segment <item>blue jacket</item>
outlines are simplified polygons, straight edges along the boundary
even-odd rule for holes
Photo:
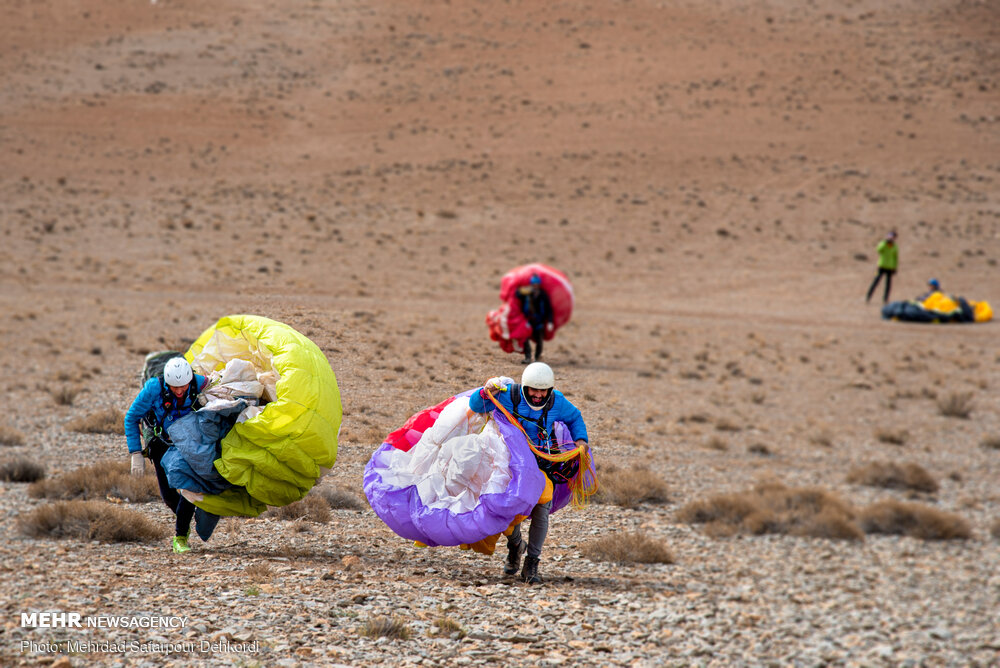
[[[192,410],[192,403],[189,399],[187,393],[170,408],[164,406],[160,378],[150,378],[145,384],[127,411],[124,421],[125,434],[129,453],[141,452],[142,447],[140,439],[140,423],[142,419],[151,409],[154,413],[157,423],[165,429],[176,420]],[[193,379],[199,392],[204,389],[207,380],[203,375],[195,374]]]
[[[554,315],[550,299],[546,292],[540,288],[536,291],[517,292],[522,312],[533,331],[539,331],[544,329],[547,323],[553,322]]]
[[[581,440],[588,441],[587,429],[580,411],[557,390],[553,390],[553,403],[546,416],[545,429],[551,436],[553,422],[560,421],[567,426],[574,441]],[[537,420],[541,418],[542,410],[532,408],[519,392],[517,397],[511,398],[511,386],[510,385],[495,397],[508,410],[512,410],[516,403],[516,411],[519,415]],[[484,413],[497,407],[485,397],[485,392],[481,388],[470,396],[470,409],[478,413]],[[547,446],[539,441],[537,424],[529,420],[518,419],[526,432],[536,446]]]

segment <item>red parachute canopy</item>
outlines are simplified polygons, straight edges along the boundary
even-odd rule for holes
[[[517,267],[506,273],[501,279],[500,298],[503,303],[500,307],[488,313],[486,319],[491,339],[498,342],[499,346],[506,352],[523,351],[523,342],[531,337],[532,330],[523,313],[516,293],[520,287],[529,285],[532,275],[538,275],[541,280],[541,287],[548,295],[553,311],[553,329],[545,331],[544,338],[548,340],[553,338],[556,330],[569,321],[572,314],[574,299],[573,288],[565,274],[556,269],[540,263],[535,263]]]

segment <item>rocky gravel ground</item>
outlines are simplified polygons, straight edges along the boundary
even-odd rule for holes
[[[875,266],[875,244],[893,227],[899,232],[900,264],[891,299],[919,295],[932,275],[951,293],[1000,306],[1000,8],[994,1],[776,1],[468,2],[189,0],[41,0],[0,4],[0,368],[4,373],[0,466],[23,459],[43,467],[49,477],[126,456],[122,436],[74,432],[72,422],[108,409],[124,411],[136,393],[143,356],[152,349],[182,349],[226,313],[255,313],[286,322],[318,343],[337,375],[345,409],[337,463],[325,484],[360,497],[363,466],[382,439],[415,412],[499,374],[517,377],[522,367],[488,340],[483,318],[497,303],[498,278],[513,266],[537,260],[567,271],[577,294],[573,319],[544,350],[563,391],[583,412],[600,466],[641,467],[666,485],[666,501],[626,507],[600,503],[554,516],[541,567],[545,584],[531,587],[501,576],[501,560],[451,548],[419,549],[392,534],[367,507],[333,510],[330,520],[229,519],[185,556],[172,555],[168,544],[28,538],[18,521],[53,502],[30,498],[25,483],[0,481],[0,666],[584,665],[999,666],[1000,658],[1000,366],[995,323],[917,326],[884,320],[864,295]],[[969,538],[942,542],[874,533],[857,542],[773,534],[721,536],[677,517],[691,503],[764,483],[819,487],[856,509],[891,498],[956,515],[969,526]],[[850,472],[876,462],[920,465],[939,487],[933,493],[848,483]],[[669,549],[673,564],[591,561],[593,542],[636,532]],[[77,613],[103,627],[33,629],[22,614]],[[172,520],[162,504],[98,500],[136,510],[166,529]],[[121,628],[134,619],[174,624]]]

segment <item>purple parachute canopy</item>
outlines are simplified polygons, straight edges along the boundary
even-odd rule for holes
[[[545,488],[545,475],[540,471],[524,434],[501,413],[493,412],[492,418],[509,458],[504,474],[509,473],[509,481],[503,489],[479,494],[474,507],[460,512],[435,504],[432,508],[421,497],[419,483],[400,486],[390,481],[397,477],[393,469],[414,452],[413,446],[426,430],[414,431],[412,424],[425,425],[439,417],[442,408],[453,400],[466,399],[472,392],[466,392],[413,416],[402,429],[393,432],[372,456],[366,467],[364,477],[364,491],[373,510],[398,535],[430,546],[470,544],[505,531],[517,515],[529,515]],[[553,496],[553,511],[566,505],[572,497],[567,485],[555,485]],[[558,442],[572,442],[565,425],[556,422],[555,433]]]

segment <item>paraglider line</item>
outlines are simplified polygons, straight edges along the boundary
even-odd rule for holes
[[[578,471],[567,483],[572,493],[572,504],[574,508],[582,508],[587,505],[589,497],[596,493],[599,485],[595,474],[591,472],[591,460],[587,446],[577,446],[569,450],[556,453],[547,453],[537,448],[523,426],[494,396],[489,388],[484,388],[484,394],[510,422],[522,432],[530,449],[537,457],[552,462],[566,462],[578,456],[580,460]],[[564,444],[556,443],[560,447]]]

